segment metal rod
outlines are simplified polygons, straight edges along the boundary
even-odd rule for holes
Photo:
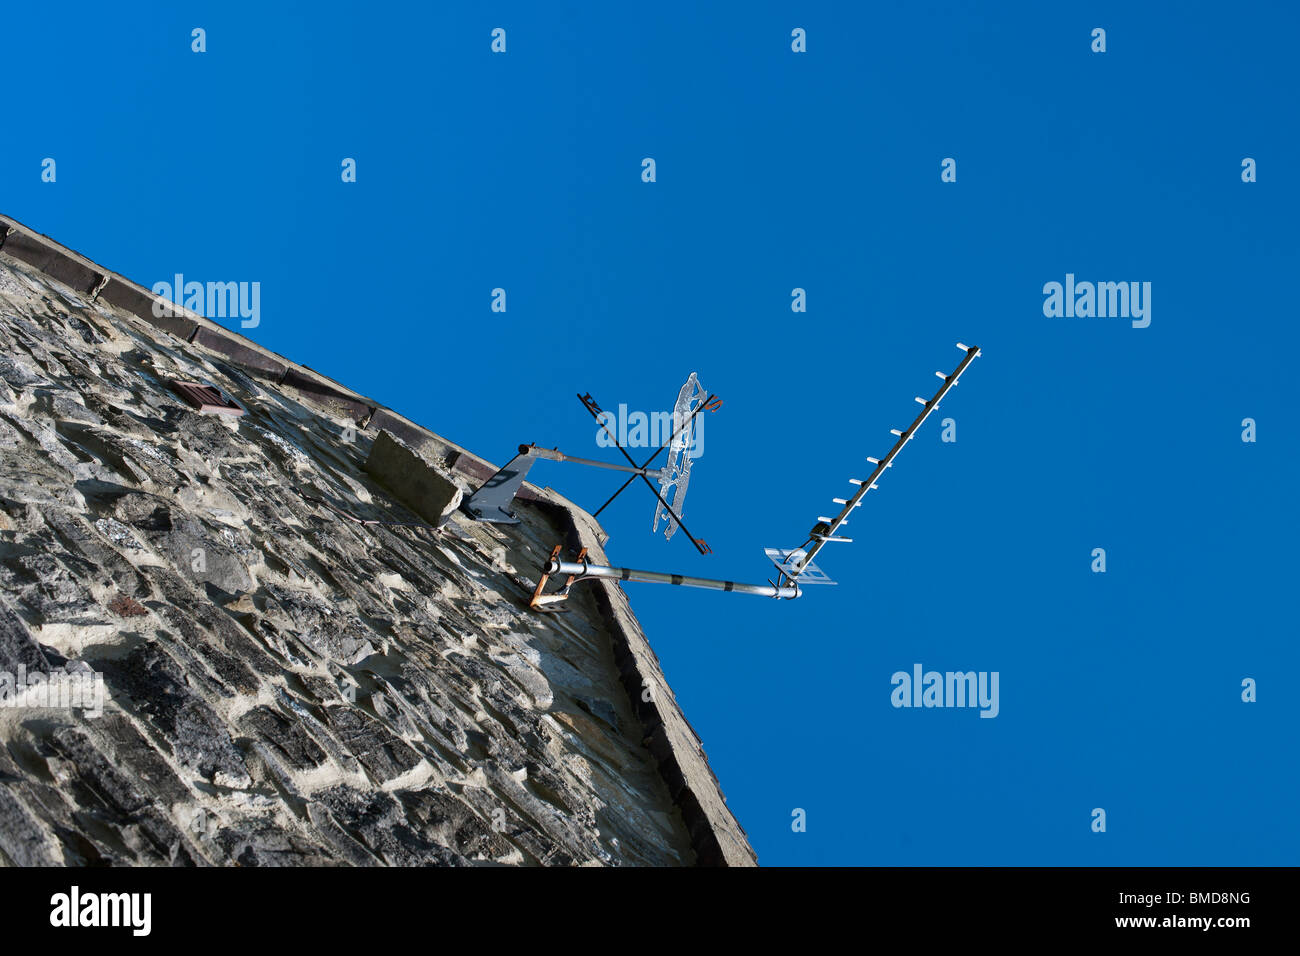
[[[685,525],[680,516],[664,498],[660,492],[643,474],[638,475],[681,528],[701,554],[709,554],[710,550],[707,545],[693,535]],[[636,463],[631,457],[605,423],[600,418],[600,410],[593,400],[589,401],[589,397],[579,396],[580,401],[611,439],[630,465],[636,468]]]
[[[576,582],[585,578],[596,578],[653,583],[661,583],[771,597],[779,599],[796,599],[802,594],[801,589],[796,585],[783,586],[746,584],[730,581],[615,567],[594,565],[583,562],[568,562],[551,559],[546,568],[546,575],[570,575]]]
[[[651,470],[645,467],[628,466],[568,455],[557,450],[540,448],[533,445],[519,445],[519,453],[558,462],[568,462],[622,472],[630,472],[634,477],[638,475],[658,475],[661,470]]]
[[[660,454],[684,431],[688,428],[701,411],[709,407],[717,397],[715,393],[709,393],[703,402],[697,406],[690,416],[659,447],[643,464],[643,467],[647,466]]]
[[[670,445],[673,440],[692,423],[697,415],[711,404],[716,398],[715,393],[709,393],[704,402],[699,405],[679,428],[642,464],[642,468],[646,468]],[[593,513],[591,517],[596,517],[624,491],[631,483],[633,479],[629,477],[622,486]]]
[[[876,479],[889,467],[896,456],[912,437],[974,359],[980,352],[979,347],[969,347],[959,344],[960,348],[966,348],[966,356],[950,376],[946,377],[944,383],[930,401],[924,403],[924,408],[908,428],[899,434],[898,440],[885,457],[879,461],[869,478],[863,481],[858,490],[846,503],[838,515],[829,522],[819,525],[803,558],[793,566],[796,577],[799,570],[811,562],[827,541],[835,539],[836,532],[847,520],[860,501],[875,485]]]
[[[619,489],[596,510],[592,514],[593,518],[598,517],[603,510],[610,504],[631,484],[636,475],[632,475],[621,485]]]

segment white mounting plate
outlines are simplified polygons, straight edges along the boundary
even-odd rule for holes
[[[765,548],[765,554],[775,564],[778,570],[796,579],[799,586],[820,584],[833,585],[838,583],[831,579],[818,567],[812,563],[805,565],[797,574],[791,571],[794,564],[803,558],[806,553],[803,549],[796,549],[790,550],[771,548]]]

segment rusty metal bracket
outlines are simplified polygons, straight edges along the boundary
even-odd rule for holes
[[[570,573],[563,587],[558,591],[548,595],[543,593],[551,575],[550,568],[558,564],[563,545],[555,545],[548,562],[530,602],[530,609],[554,613],[564,610],[555,606],[567,600],[571,589],[576,580],[583,576],[582,573]],[[588,549],[583,547],[578,554],[576,562],[585,569],[588,565],[587,558]]]

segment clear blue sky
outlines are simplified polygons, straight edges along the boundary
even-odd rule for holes
[[[980,4],[210,3],[14,5],[4,15],[7,120],[0,158],[0,210],[145,284],[171,277],[262,282],[262,323],[248,334],[500,462],[523,440],[604,456],[574,392],[590,390],[605,407],[666,409],[690,370],[727,402],[709,422],[685,517],[717,553],[699,558],[683,538],[651,538],[652,498],[634,488],[606,514],[611,560],[635,567],[763,580],[765,546],[795,546],[912,417],[967,341],[985,350],[941,411],[957,420],[957,443],[944,444],[933,418],[848,526],[856,543],[828,548],[819,563],[842,584],[787,602],[629,584],[632,602],[763,864],[1294,864],[1300,861],[1296,623],[1297,329],[1297,17],[1292,4]],[[1000,672],[1000,711],[892,708],[890,675],[920,662],[928,669]],[[1069,273],[1081,280],[1152,282],[1152,322],[1044,316],[1042,286]],[[613,475],[542,462],[534,476],[593,509],[619,482]],[[206,28],[208,53],[191,53],[191,28]],[[341,183],[342,158],[358,160],[358,183]],[[57,183],[40,182],[42,158],[57,159]],[[957,159],[957,183],[940,182],[942,158]],[[507,313],[490,312],[492,288],[507,289]],[[807,289],[808,312],[791,313],[792,288]],[[1258,161],[1258,183],[1241,182],[1242,158]],[[488,49],[494,27],[508,31],[504,56]],[[1243,678],[1258,681],[1258,703],[1240,701]],[[1107,810],[1107,833],[1090,831],[1092,808]],[[1092,28],[1107,30],[1107,52],[1090,52]],[[1240,441],[1244,417],[1257,419],[1258,442]],[[657,160],[657,182],[641,182],[642,158]],[[807,53],[791,52],[793,28],[807,30]],[[791,832],[792,809],[807,811],[807,833]],[[1096,547],[1107,550],[1107,573],[1090,571]]]

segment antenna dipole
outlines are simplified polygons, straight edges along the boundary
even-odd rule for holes
[[[833,542],[852,542],[849,538],[839,537],[837,533],[870,490],[877,488],[876,481],[892,464],[894,459],[939,404],[980,352],[979,347],[968,346],[959,342],[956,346],[967,353],[952,374],[934,373],[945,381],[929,402],[917,396],[914,400],[925,407],[905,431],[891,430],[891,434],[898,436],[898,440],[883,459],[867,458],[876,466],[868,479],[851,481],[859,488],[849,499],[834,499],[835,503],[842,503],[843,507],[834,518],[820,517],[810,534],[801,554],[793,554],[788,564],[781,568],[781,583],[796,581],[801,573],[810,566],[814,558],[825,544]]]

